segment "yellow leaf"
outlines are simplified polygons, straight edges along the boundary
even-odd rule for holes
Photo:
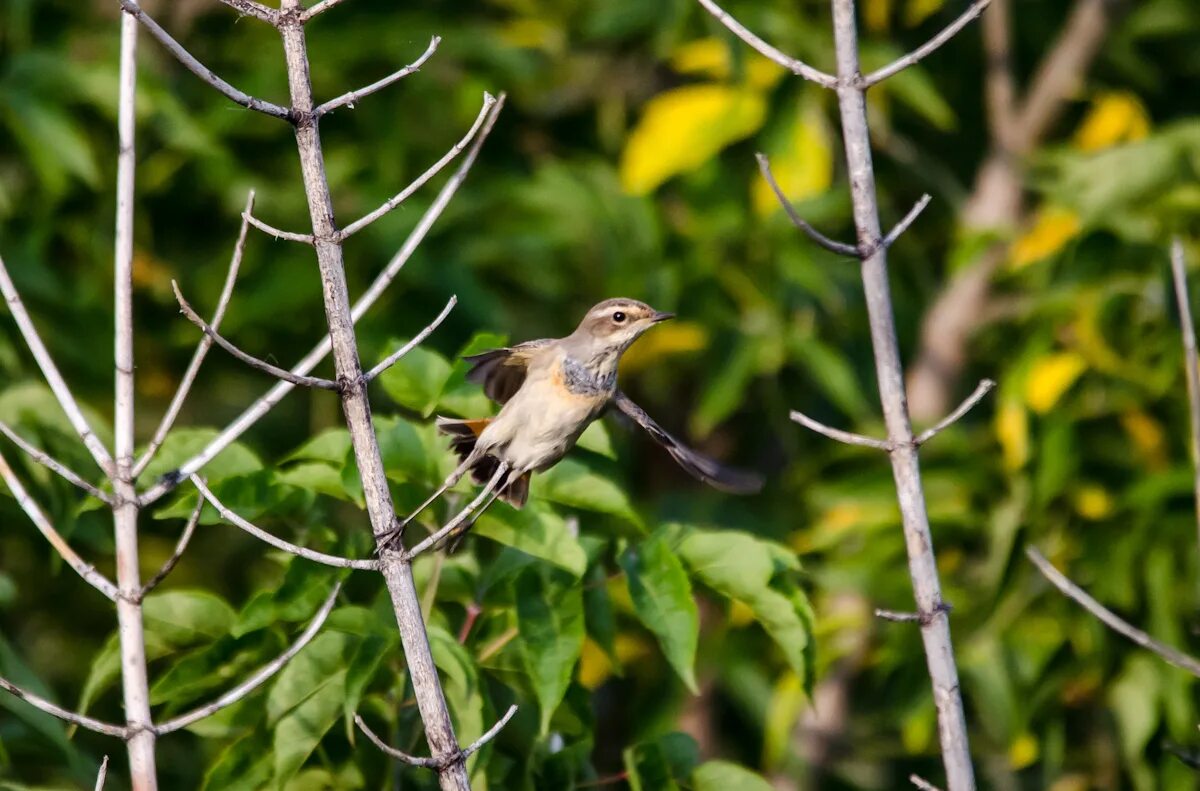
[[[560,28],[546,21],[532,17],[514,19],[499,29],[499,36],[502,41],[513,48],[540,50],[551,52],[561,52],[567,41]]]
[[[1024,466],[1029,457],[1028,414],[1023,405],[1018,401],[1006,398],[1000,405],[996,413],[996,434],[1001,446],[1005,468],[1011,471],[1018,470]]]
[[[1076,132],[1074,143],[1077,148],[1088,152],[1101,150],[1123,142],[1130,142],[1145,138],[1150,132],[1150,121],[1145,107],[1134,94],[1126,92],[1104,92],[1094,99],[1092,107]]]
[[[1075,774],[1064,775],[1056,780],[1048,787],[1047,791],[1089,791],[1092,787],[1092,783],[1087,774],[1081,773],[1073,773]]]
[[[671,55],[670,62],[673,69],[680,74],[700,75],[726,82],[733,77],[733,51],[728,43],[714,36],[689,42],[676,49]],[[748,86],[764,90],[773,86],[788,73],[777,64],[751,50],[743,50],[744,79]]]
[[[676,320],[662,325],[645,335],[624,354],[620,363],[620,371],[624,373],[641,370],[664,357],[700,351],[707,347],[708,333],[704,325],[693,322]]]
[[[1144,412],[1137,410],[1130,410],[1119,416],[1122,426],[1140,455],[1150,469],[1161,470],[1168,465],[1164,432],[1160,424]]]
[[[795,673],[789,671],[783,675],[775,685],[770,696],[763,728],[764,741],[762,763],[767,767],[777,767],[787,756],[792,740],[794,727],[803,709],[805,697],[802,681]]]
[[[1010,268],[1017,270],[1046,258],[1057,252],[1079,233],[1081,225],[1078,215],[1068,209],[1050,206],[1041,208],[1033,224],[1013,245],[1010,254]]]
[[[914,27],[920,24],[931,15],[939,11],[945,5],[945,0],[909,0],[905,10],[904,20],[907,27]]]
[[[784,193],[792,201],[802,201],[824,193],[832,184],[834,172],[834,140],[817,102],[808,102],[797,116],[785,144],[777,155],[771,157],[772,172]],[[760,174],[752,184],[752,204],[757,215],[766,216],[781,208],[773,190]]]
[[[1020,770],[1033,764],[1037,760],[1039,753],[1038,743],[1034,736],[1026,732],[1021,734],[1010,746],[1008,754],[1010,767],[1015,770]]]
[[[1077,513],[1085,519],[1096,521],[1104,519],[1112,513],[1114,506],[1112,498],[1104,488],[1096,485],[1085,485],[1074,494],[1074,506]]]
[[[730,625],[734,627],[740,627],[747,626],[755,620],[755,615],[753,610],[749,605],[742,601],[737,599],[732,599],[728,617]]]
[[[1049,354],[1035,361],[1030,370],[1025,383],[1025,399],[1030,408],[1040,414],[1048,413],[1084,371],[1087,366],[1085,359],[1076,352],[1063,352]]]
[[[648,640],[634,634],[619,632],[616,636],[614,642],[614,650],[619,661],[624,665],[634,662],[652,654],[654,650]]]
[[[892,9],[892,0],[865,0],[863,15],[866,28],[873,33],[882,33],[888,30]]]
[[[661,93],[647,102],[641,119],[629,136],[618,167],[622,186],[627,192],[639,195],[649,193],[667,180],[679,174],[694,171],[713,157],[725,146],[758,130],[765,120],[766,100],[761,94],[750,90],[711,84],[685,86]]]
[[[596,689],[613,674],[611,662],[601,647],[590,638],[586,638],[581,652],[578,679],[581,685],[590,690]]]

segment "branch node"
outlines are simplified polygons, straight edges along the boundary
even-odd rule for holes
[[[880,619],[895,622],[910,622],[917,623],[924,627],[931,625],[939,614],[948,614],[953,610],[952,605],[944,601],[939,601],[931,611],[906,612],[881,609],[876,609],[873,613]]]
[[[837,254],[855,258],[863,257],[856,245],[848,244],[831,239],[823,234],[802,218],[798,214],[773,175],[768,159],[765,154],[760,152],[755,155],[762,175],[769,185],[794,226],[800,229],[813,241],[820,246]]]

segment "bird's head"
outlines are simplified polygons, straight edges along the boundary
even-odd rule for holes
[[[589,310],[572,336],[572,340],[598,354],[605,352],[621,353],[645,331],[655,324],[673,318],[674,314],[658,311],[640,301],[624,298],[613,298],[599,303]]]

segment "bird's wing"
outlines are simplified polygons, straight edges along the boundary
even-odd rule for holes
[[[698,479],[721,491],[739,494],[750,494],[759,491],[763,484],[761,477],[756,474],[729,468],[687,447],[657,424],[646,412],[621,391],[617,390],[612,401],[619,410],[632,419],[648,432],[652,438],[665,448],[681,467]]]
[[[516,393],[524,382],[532,354],[553,341],[543,339],[526,342],[509,347],[491,350],[462,358],[472,366],[466,376],[467,381],[483,385],[486,395],[497,403],[504,404]]]

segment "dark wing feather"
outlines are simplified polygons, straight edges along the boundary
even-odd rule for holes
[[[729,468],[687,447],[657,424],[646,412],[619,390],[614,395],[613,402],[619,410],[632,419],[648,432],[652,438],[665,448],[681,467],[698,479],[721,491],[738,494],[750,494],[761,490],[763,483],[762,478],[756,474]]]
[[[467,381],[483,385],[485,394],[494,401],[500,404],[506,403],[520,388],[524,381],[531,354],[552,341],[546,340],[535,340],[509,347],[491,350],[462,358],[472,366],[466,376]]]

